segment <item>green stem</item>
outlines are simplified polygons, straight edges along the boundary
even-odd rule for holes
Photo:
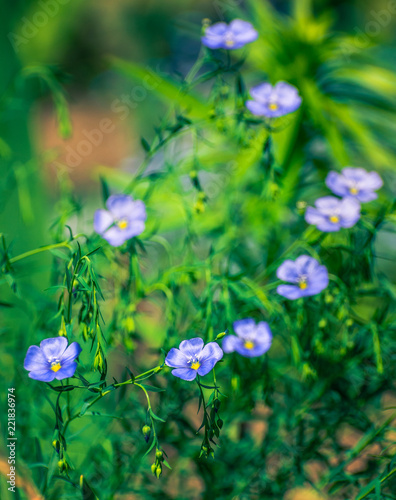
[[[24,253],[10,259],[9,258],[9,263],[12,264],[19,261],[23,259],[37,254],[43,252],[58,248],[62,248],[63,247],[71,249],[70,242],[84,235],[82,234],[78,234],[71,240],[65,241],[60,243],[49,245],[44,246]]]

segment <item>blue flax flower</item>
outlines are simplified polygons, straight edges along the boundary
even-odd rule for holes
[[[212,49],[238,49],[251,42],[255,41],[258,37],[258,33],[253,27],[251,23],[239,19],[235,19],[228,25],[224,22],[216,23],[206,28],[205,33],[201,40],[204,45]]]
[[[94,230],[99,234],[113,246],[118,247],[131,238],[140,234],[145,230],[146,211],[144,202],[139,200],[134,201],[132,197],[128,195],[120,195],[111,195],[107,200],[106,205],[108,210],[99,209],[95,212],[94,219]]]
[[[228,353],[236,351],[239,354],[246,357],[255,357],[260,356],[269,350],[272,342],[272,334],[268,324],[265,322],[259,322],[257,325],[253,319],[248,318],[233,322],[233,327],[237,336],[231,335],[226,336],[223,340],[222,347],[224,352]]]
[[[171,373],[175,376],[188,381],[194,380],[197,375],[203,376],[210,372],[218,361],[223,357],[223,352],[216,342],[210,342],[204,348],[204,341],[200,338],[194,338],[189,340],[185,340],[181,342],[178,349],[172,348],[166,357],[165,364],[170,367],[175,368]]]
[[[246,102],[246,107],[250,110],[252,114],[259,116],[264,116],[268,118],[273,118],[280,117],[293,112],[300,107],[302,100],[296,88],[290,84],[282,81],[273,86],[269,83],[263,83],[256,86],[250,90],[250,94],[253,99]]]
[[[371,201],[378,197],[377,193],[374,192],[382,187],[383,182],[379,174],[373,171],[369,172],[362,168],[356,168],[348,167],[343,169],[340,173],[333,171],[329,172],[326,179],[326,184],[332,192],[341,197],[352,197],[363,203]]]
[[[30,372],[28,377],[45,382],[50,382],[55,379],[60,380],[73,376],[77,367],[75,360],[78,357],[82,350],[80,346],[77,342],[73,342],[68,347],[68,340],[64,337],[47,338],[40,343],[40,347],[36,346],[30,346],[27,352],[24,362],[24,368]]]
[[[294,284],[291,285],[279,285],[277,288],[277,293],[291,300],[294,300],[302,297],[315,295],[319,293],[328,286],[329,281],[327,268],[319,263],[316,259],[306,255],[302,255],[294,261],[290,260],[285,260],[277,270],[277,278]]]
[[[359,202],[355,198],[346,197],[341,200],[332,196],[327,196],[317,199],[315,203],[316,208],[308,207],[305,214],[305,220],[310,224],[316,225],[318,229],[324,232],[334,232],[339,230],[342,228],[349,228],[356,224],[360,217],[360,213],[361,207]]]

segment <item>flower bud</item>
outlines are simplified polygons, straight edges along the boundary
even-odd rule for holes
[[[219,333],[215,339],[215,341],[222,339],[226,334],[226,332],[222,332],[220,333]]]
[[[156,454],[156,459],[160,461],[164,460],[163,459],[163,452],[161,450],[157,449]]]
[[[318,326],[321,329],[325,328],[327,324],[327,320],[324,318],[323,318],[319,321]]]
[[[59,441],[55,439],[52,443],[53,448],[55,449],[57,453],[59,453],[60,445]]]
[[[160,464],[159,464],[156,469],[155,473],[157,478],[159,478],[161,476],[162,472],[162,468]]]
[[[65,463],[63,459],[61,460],[59,460],[57,464],[59,468],[60,472],[62,472],[63,471],[65,467]]]
[[[205,210],[205,205],[203,201],[201,200],[197,200],[194,205],[194,211],[198,214],[203,213]]]
[[[155,476],[156,475],[156,471],[157,467],[156,463],[153,463],[151,466],[151,470],[153,475]]]
[[[143,425],[142,432],[145,439],[146,443],[149,441],[151,433],[151,429],[150,426],[146,425],[144,427]]]

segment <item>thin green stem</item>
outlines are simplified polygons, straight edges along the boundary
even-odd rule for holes
[[[28,257],[47,251],[58,248],[67,248],[71,250],[70,242],[82,236],[84,236],[83,234],[79,234],[75,236],[74,236],[72,240],[68,240],[60,243],[49,245],[44,246],[24,253],[9,259],[9,263],[12,264],[21,260]]]

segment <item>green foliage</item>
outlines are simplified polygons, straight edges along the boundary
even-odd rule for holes
[[[0,376],[5,383],[16,387],[18,448],[21,476],[47,499],[88,498],[118,499],[127,498],[281,499],[296,486],[326,498],[371,499],[396,498],[394,435],[396,296],[394,255],[395,207],[394,95],[396,76],[385,59],[377,58],[374,50],[360,50],[347,35],[334,32],[329,12],[313,13],[313,2],[295,0],[289,15],[278,13],[268,1],[248,0],[246,13],[240,6],[230,7],[229,17],[249,17],[261,33],[257,42],[231,56],[203,49],[185,78],[160,75],[146,66],[113,57],[107,59],[113,72],[135,84],[150,84],[154,110],[159,102],[167,108],[152,136],[140,139],[145,158],[133,173],[107,170],[96,187],[104,202],[111,193],[122,192],[144,201],[149,215],[144,233],[115,250],[92,231],[93,210],[102,206],[78,199],[65,172],[59,177],[59,202],[50,217],[51,230],[41,247],[15,252],[12,226],[1,232],[0,261],[0,332],[3,348]],[[193,383],[174,378],[164,363],[165,354],[182,340],[198,336],[218,343],[236,320],[248,317],[269,322],[274,338],[270,351],[259,359],[227,354],[211,373]],[[306,206],[327,192],[323,180],[329,171],[349,164],[379,171],[385,182],[378,200],[364,205],[361,219],[355,227],[332,234],[308,227],[303,217]],[[28,379],[22,363],[28,346],[61,334],[83,346],[75,378],[47,384]],[[288,301],[278,295],[275,271],[284,260],[308,253],[329,268],[330,285],[318,296]],[[250,85],[267,80],[274,82],[283,79],[297,86],[304,100],[301,109],[272,123],[251,116],[244,106]],[[67,102],[59,78],[46,66],[25,67],[18,76],[25,84],[31,79],[45,82],[54,100],[60,133],[67,137],[71,131]],[[25,172],[31,165],[23,162],[0,181],[2,197],[16,190],[15,203],[25,223],[30,223],[30,187]],[[16,152],[2,139],[0,155],[16,160]],[[27,499],[26,487],[18,495]]]

